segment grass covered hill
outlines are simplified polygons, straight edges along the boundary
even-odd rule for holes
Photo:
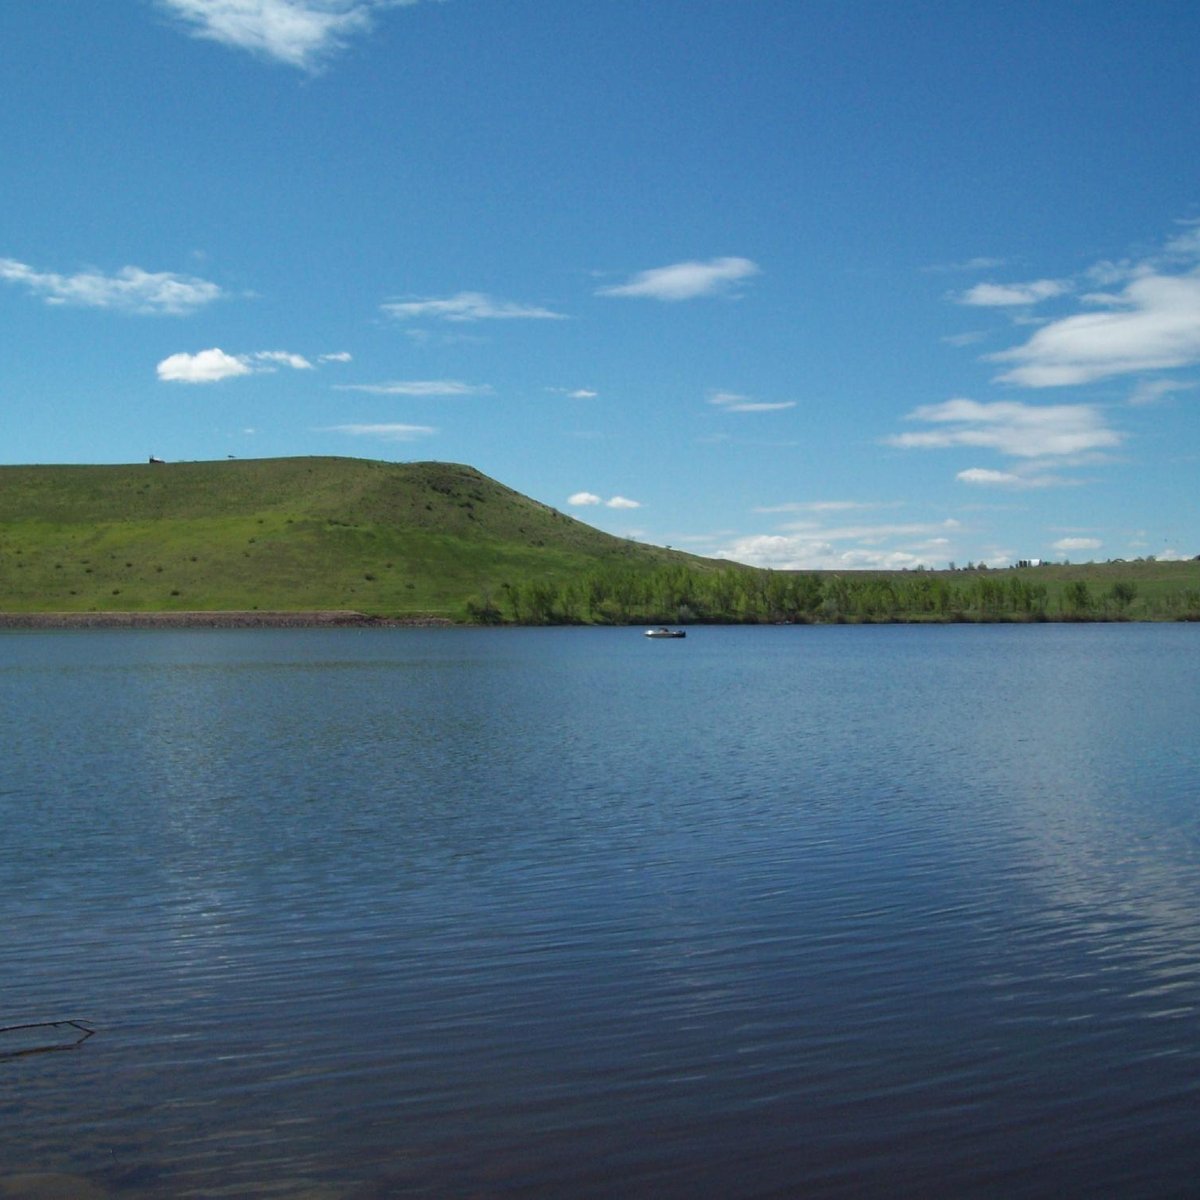
[[[558,588],[598,567],[647,571],[671,565],[713,568],[706,560],[613,537],[521,495],[467,466],[439,463],[389,463],[343,458],[288,458],[115,466],[0,466],[0,611],[31,612],[267,610],[280,611],[349,610],[380,615],[465,617],[471,609],[505,608],[506,588]]]
[[[1054,565],[950,571],[773,572],[709,560],[610,536],[519,494],[467,466],[431,462],[398,464],[341,458],[291,458],[124,466],[0,466],[0,614],[89,613],[349,612],[385,617],[541,623],[1139,620],[1200,620],[1200,561]]]

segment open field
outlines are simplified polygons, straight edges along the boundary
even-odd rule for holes
[[[770,572],[614,538],[508,488],[467,466],[438,463],[389,463],[341,458],[292,458],[119,466],[0,466],[0,614],[207,613],[277,614],[348,613],[393,619],[547,623],[561,622],[1200,619],[1200,560],[899,572]]]

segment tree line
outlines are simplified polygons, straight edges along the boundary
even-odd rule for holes
[[[554,624],[819,623],[902,621],[974,621],[1117,620],[1138,617],[1200,619],[1200,591],[1190,589],[1156,599],[1140,598],[1135,582],[1119,580],[1103,591],[1082,580],[1066,582],[1054,590],[1011,572],[983,572],[960,579],[922,570],[884,575],[786,572],[737,568],[703,571],[678,564],[648,571],[613,566],[561,581],[529,579],[502,584],[467,602],[467,618],[477,623],[536,625]]]

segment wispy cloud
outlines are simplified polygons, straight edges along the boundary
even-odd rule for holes
[[[642,507],[640,502],[618,495],[614,496],[607,500],[596,494],[586,491],[582,491],[572,494],[567,501],[568,505],[575,507],[602,506],[614,509],[634,510]]]
[[[272,364],[276,364],[300,370],[313,370],[313,364],[302,355],[284,351],[261,351],[251,356],[254,361],[268,366]]]
[[[1147,269],[1114,295],[1090,295],[1087,301],[1105,306],[1109,311],[1079,313],[1041,327],[1024,345],[988,356],[990,361],[1017,364],[1000,376],[999,380],[1034,388],[1084,384],[1119,375],[1190,366],[1200,362],[1200,271],[1179,275],[1168,275]]]
[[[0,258],[0,279],[23,285],[50,305],[86,307],[153,315],[186,315],[223,297],[224,293],[218,285],[202,279],[166,272],[148,272],[136,266],[125,266],[112,275],[96,271],[85,271],[70,275],[38,271],[26,264],[13,259]]]
[[[988,448],[1007,456],[1026,459],[1072,456],[1114,448],[1120,444],[1124,435],[1108,427],[1099,411],[1088,405],[1035,406],[1019,402],[981,403],[973,400],[960,398],[937,404],[920,406],[906,417],[936,427],[925,431],[898,434],[885,439],[886,443],[897,447],[930,449],[963,446]]]
[[[1005,284],[979,283],[956,297],[959,303],[970,306],[985,307],[1002,307],[1025,306],[1066,294],[1072,289],[1070,283],[1060,280],[1044,279],[1030,282]]]
[[[708,403],[729,412],[742,413],[778,411],[795,407],[796,401],[770,402],[756,401],[749,397],[733,392],[719,391],[711,394]]]
[[[461,292],[453,296],[444,298],[416,298],[409,300],[387,302],[380,306],[384,312],[398,320],[433,319],[455,322],[471,322],[485,320],[565,320],[565,315],[543,307],[500,300],[479,292]]]
[[[344,352],[327,353],[319,356],[318,361],[323,363],[327,362],[346,363],[352,361],[352,355],[348,352]]]
[[[284,351],[262,351],[249,354],[231,355],[216,347],[193,354],[182,352],[169,356],[157,364],[156,373],[161,381],[198,384],[219,382],[226,379],[257,373],[269,373],[282,366],[297,370],[313,370],[313,364],[302,355]]]
[[[987,335],[982,331],[967,331],[957,334],[943,336],[940,340],[945,344],[957,347],[963,347],[975,344],[984,339]]]
[[[345,384],[335,385],[335,390],[359,392],[373,395],[419,397],[457,397],[490,394],[492,390],[489,385],[472,385],[458,380],[407,380],[368,384]]]
[[[977,256],[963,261],[932,264],[921,269],[928,273],[951,273],[968,272],[994,269],[1005,265],[1005,260],[996,257],[986,256]]]
[[[326,427],[318,432],[329,432],[342,434],[354,437],[362,437],[395,442],[409,442],[438,433],[435,427],[420,425],[393,423],[348,423]]]
[[[194,36],[305,70],[315,70],[333,53],[344,48],[350,37],[370,31],[374,15],[384,9],[413,3],[417,0],[157,0],[162,8],[184,22]]]
[[[1078,485],[1081,481],[1039,472],[1003,471],[976,467],[959,471],[956,475],[956,480],[970,485],[982,487],[995,487],[1013,490],[1034,490],[1054,487]]]
[[[1157,380],[1145,380],[1138,383],[1127,401],[1131,406],[1148,406],[1158,403],[1172,393],[1192,390],[1200,385],[1196,381],[1159,379]]]
[[[1101,548],[1103,544],[1101,540],[1089,537],[1064,537],[1053,543],[1053,549],[1061,553],[1080,551],[1093,551]]]
[[[838,501],[829,500],[825,501],[793,502],[772,506],[753,507],[752,512],[759,514],[778,514],[803,512],[824,513],[869,510],[897,506],[896,502],[866,502],[843,500]]]
[[[546,390],[550,393],[572,399],[580,400],[587,399],[594,399],[598,397],[599,393],[595,390],[584,388],[569,389],[564,387],[547,387]]]
[[[642,271],[623,284],[598,289],[597,296],[648,298],[670,302],[734,292],[737,284],[760,273],[758,265],[748,259],[739,257],[720,257],[705,262],[689,261]]]

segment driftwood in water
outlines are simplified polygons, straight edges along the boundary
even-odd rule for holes
[[[94,1034],[95,1030],[76,1020],[51,1021],[0,1027],[0,1059],[5,1059],[40,1053],[74,1049]]]

